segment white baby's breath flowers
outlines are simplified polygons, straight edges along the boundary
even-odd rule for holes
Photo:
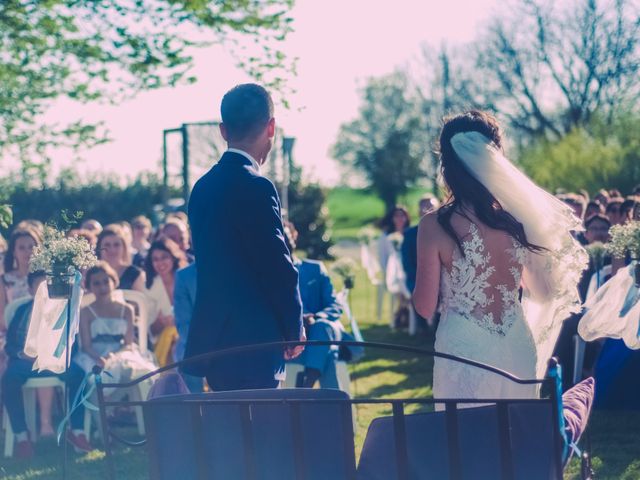
[[[601,267],[608,249],[607,245],[606,245],[601,242],[593,242],[585,247],[590,258],[592,262],[595,266]]]
[[[633,221],[623,225],[615,225],[610,230],[610,235],[611,239],[607,246],[607,250],[614,256],[618,258],[624,258],[629,253],[633,259],[640,259],[640,221]]]
[[[64,233],[55,228],[50,226],[46,226],[44,232],[44,238],[43,243],[35,248],[30,261],[30,271],[42,271],[50,272],[55,268],[62,268],[63,269],[71,267],[77,270],[86,269],[96,264],[97,259],[89,243],[85,238],[76,236],[66,238]]]
[[[399,251],[402,245],[404,238],[403,234],[399,232],[395,232],[390,234],[389,234],[387,238],[396,251]]]
[[[339,259],[333,264],[331,268],[333,272],[341,278],[345,284],[348,280],[352,283],[354,282],[357,266],[356,262],[350,258],[344,257]]]
[[[376,239],[377,235],[375,229],[369,226],[361,228],[358,233],[358,237],[359,243],[364,244],[370,244]]]

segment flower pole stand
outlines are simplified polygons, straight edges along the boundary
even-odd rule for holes
[[[47,273],[47,286],[49,298],[56,299],[66,299],[66,324],[65,328],[66,346],[64,388],[64,404],[63,409],[65,419],[69,413],[69,385],[68,372],[70,364],[70,335],[71,313],[71,300],[75,275],[75,269],[72,267],[54,265],[49,273]],[[64,426],[63,436],[64,448],[62,470],[62,479],[66,480],[67,476],[68,448],[69,448],[67,438],[68,426]]]

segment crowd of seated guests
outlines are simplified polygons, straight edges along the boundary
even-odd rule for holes
[[[148,343],[158,365],[162,366],[182,358],[174,355],[174,349],[179,338],[174,313],[174,293],[178,271],[193,262],[187,218],[182,212],[171,214],[154,230],[149,219],[143,216],[134,217],[130,223],[125,221],[103,226],[97,219],[88,219],[68,231],[66,236],[79,236],[85,238],[95,251],[100,263],[84,275],[84,291],[93,294],[96,299],[81,311],[80,347],[74,348],[71,375],[77,384],[84,376],[83,371],[89,371],[93,364],[102,364],[122,348],[128,348],[133,342],[132,309],[112,292],[116,289],[140,291],[146,296],[149,328]],[[33,455],[33,448],[25,426],[21,387],[29,378],[41,375],[31,371],[33,359],[25,358],[23,351],[32,308],[18,308],[9,320],[4,317],[5,307],[14,300],[33,297],[35,281],[44,278],[42,271],[37,278],[29,274],[29,261],[34,248],[42,242],[44,226],[40,221],[26,220],[11,227],[7,242],[0,236],[0,253],[2,260],[0,271],[0,374],[3,378],[0,390],[1,403],[7,409],[12,428],[16,436],[15,457],[28,458]],[[37,388],[39,420],[38,432],[40,437],[54,436],[53,418],[54,388]],[[91,449],[87,438],[77,429],[78,415],[74,415],[69,439],[77,450],[84,451]],[[183,319],[187,326],[180,331],[184,336],[188,330],[188,321]],[[12,325],[9,339],[7,328],[8,324]]]
[[[628,349],[621,340],[604,339],[586,345],[583,376],[596,375],[596,408],[631,408],[640,409],[639,384],[632,380],[640,375],[640,353]],[[584,232],[577,232],[576,237],[585,247],[599,243],[606,244],[610,238],[610,228],[616,225],[623,225],[633,220],[640,221],[640,185],[627,196],[623,196],[619,190],[599,190],[591,200],[586,192],[559,195],[575,212],[584,223]],[[579,284],[579,290],[583,302],[592,296],[598,288],[616,274],[619,269],[629,264],[631,258],[617,259],[605,254],[596,266],[593,257]],[[555,353],[560,359],[563,369],[565,389],[569,387],[573,376],[574,348],[573,340],[581,315],[577,314],[565,322]]]

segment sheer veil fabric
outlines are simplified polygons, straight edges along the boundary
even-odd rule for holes
[[[522,303],[523,312],[536,346],[536,374],[539,378],[544,375],[563,322],[570,314],[580,310],[580,300],[577,288],[582,272],[589,265],[586,251],[574,238],[571,232],[583,230],[582,224],[568,206],[538,186],[507,159],[496,145],[480,132],[471,131],[456,134],[451,139],[452,147],[471,175],[484,185],[506,211],[522,224],[529,242],[545,249],[538,253],[527,250],[522,277],[523,290]]]

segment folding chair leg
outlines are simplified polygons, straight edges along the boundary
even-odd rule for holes
[[[395,317],[396,299],[396,295],[394,294],[390,294],[390,326],[392,329],[395,328]]]
[[[573,383],[574,385],[582,380],[582,372],[584,364],[584,360],[586,344],[579,335],[575,334],[573,337],[574,349],[574,360]]]
[[[409,308],[409,332],[407,332],[411,335],[416,335],[417,331],[417,319],[416,312],[412,305],[410,303]]]
[[[37,413],[36,388],[23,388],[23,393],[25,417],[28,432],[29,432],[31,440],[35,442],[37,438],[37,426],[36,417]]]
[[[7,413],[6,408],[3,408],[3,423],[5,427],[4,446],[4,456],[8,458],[13,456],[13,453],[15,438]]]
[[[146,400],[149,391],[149,387],[147,382],[143,382],[134,387],[135,391],[132,396],[134,396],[137,401],[142,401]],[[146,435],[145,434],[144,417],[142,407],[138,406],[134,408],[138,430],[138,433],[142,436]]]
[[[379,284],[381,285],[378,285],[377,298],[377,320],[380,321],[382,317],[383,304],[384,302],[385,287],[383,284]]]
[[[83,430],[86,438],[89,440],[91,439],[91,432],[92,414],[91,410],[87,408],[86,407],[84,413],[83,426]]]

